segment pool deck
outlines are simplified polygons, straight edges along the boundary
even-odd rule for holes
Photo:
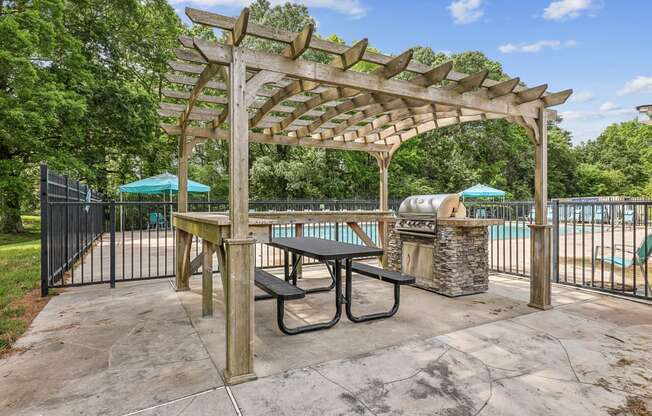
[[[256,302],[255,365],[259,379],[245,384],[225,387],[220,374],[224,367],[224,311],[219,275],[215,275],[215,318],[201,318],[200,278],[191,278],[191,291],[175,293],[167,280],[119,283],[113,291],[104,285],[69,289],[54,297],[15,346],[21,351],[0,361],[0,415],[344,415],[649,415],[652,409],[652,306],[561,286],[553,285],[554,310],[540,311],[527,307],[528,282],[501,275],[491,275],[490,292],[452,299],[407,286],[403,292],[400,312],[391,319],[355,325],[344,318],[333,329],[289,337],[280,333],[275,322],[273,301]],[[326,293],[287,303],[290,324],[313,322],[332,314],[332,295]],[[357,276],[354,293],[361,312],[385,308],[390,301],[391,286]],[[302,286],[322,284],[326,272],[321,266],[306,266]]]

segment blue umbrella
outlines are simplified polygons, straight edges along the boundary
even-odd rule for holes
[[[147,194],[165,194],[178,193],[178,177],[170,173],[161,174],[120,186],[119,188],[120,192],[126,193]],[[190,180],[188,180],[188,192],[202,193],[206,193],[210,192],[210,187],[206,185]]]
[[[482,184],[477,184],[459,193],[463,198],[486,198],[499,197],[504,198],[507,192]]]

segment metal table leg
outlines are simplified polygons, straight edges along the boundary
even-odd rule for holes
[[[391,309],[386,312],[375,313],[359,316],[354,315],[352,311],[352,305],[353,301],[352,296],[352,259],[346,259],[346,293],[345,297],[346,309],[346,314],[349,320],[356,323],[364,322],[379,319],[388,318],[394,315],[399,310],[400,294],[400,285],[394,283],[394,303]],[[339,263],[335,266],[339,267]]]
[[[289,252],[288,250],[284,250],[284,278],[286,282],[290,282],[290,271],[289,269],[290,265],[289,256]]]
[[[286,281],[292,281],[293,286],[297,286],[298,268],[303,258],[303,255],[299,255],[292,253],[292,262],[290,270],[286,279]],[[328,286],[313,288],[304,289],[306,294],[323,292],[329,292],[335,288],[335,278],[331,269],[327,261],[325,263],[331,277],[331,284]]]
[[[343,300],[342,295],[342,286],[341,269],[340,260],[335,260],[335,274],[334,278],[336,291],[335,296],[335,303],[336,311],[334,316],[330,321],[321,323],[312,324],[290,328],[285,325],[284,320],[284,300],[280,298],[277,299],[277,324],[282,332],[288,335],[293,335],[318,330],[331,328],[338,323],[341,317]]]

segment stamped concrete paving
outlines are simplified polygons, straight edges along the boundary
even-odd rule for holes
[[[282,335],[275,326],[273,301],[256,303],[256,363],[259,380],[241,385],[223,386],[220,376],[224,358],[223,320],[219,277],[216,281],[216,318],[201,319],[198,279],[192,279],[193,292],[174,293],[166,281],[121,284],[112,291],[103,286],[71,289],[52,300],[17,345],[25,351],[0,361],[0,415],[96,415],[386,415],[584,415],[649,415],[652,409],[652,306],[556,286],[553,295],[556,309],[537,313],[525,305],[528,290],[526,281],[493,275],[489,293],[452,299],[408,287],[403,291],[401,311],[393,319],[363,324],[351,324],[345,318],[332,330],[290,337]],[[332,298],[326,293],[288,304],[291,325],[326,318],[332,311]],[[357,311],[378,310],[388,306],[390,291],[385,285],[363,278],[355,280]],[[308,268],[304,285],[320,284],[309,278],[324,272],[316,268]]]

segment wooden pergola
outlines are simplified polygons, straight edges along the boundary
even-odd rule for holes
[[[225,140],[229,142],[229,202],[230,236],[224,244],[227,279],[225,288],[227,355],[226,381],[237,382],[255,377],[253,366],[253,319],[254,239],[249,236],[248,199],[249,142],[369,152],[377,160],[380,174],[380,211],[388,211],[388,168],[394,154],[405,141],[430,130],[461,123],[505,118],[526,128],[535,149],[535,223],[532,227],[530,306],[542,309],[550,308],[549,226],[547,222],[547,121],[556,114],[547,108],[566,102],[573,90],[549,93],[545,84],[530,88],[522,86],[519,77],[499,82],[487,78],[487,70],[468,75],[453,71],[451,61],[434,68],[412,60],[412,49],[393,57],[366,50],[366,38],[351,47],[314,37],[312,25],[297,33],[249,23],[249,10],[245,8],[237,19],[187,7],[186,13],[192,22],[228,32],[228,39],[225,44],[198,38],[180,37],[181,48],[175,49],[176,60],[169,63],[172,70],[166,77],[176,88],[163,90],[163,95],[173,100],[161,104],[160,115],[175,119],[173,124],[160,124],[164,131],[179,138],[179,212],[187,212],[188,157],[194,146],[207,140]],[[285,45],[280,55],[239,46],[245,37],[256,37]],[[308,48],[332,55],[329,65],[301,58]],[[377,64],[377,69],[370,73],[351,71],[351,67],[361,61]],[[187,276],[177,270],[177,290],[188,290]],[[381,220],[379,224],[380,243],[384,245],[386,229]],[[400,80],[395,77],[405,71],[413,76],[408,80]]]

